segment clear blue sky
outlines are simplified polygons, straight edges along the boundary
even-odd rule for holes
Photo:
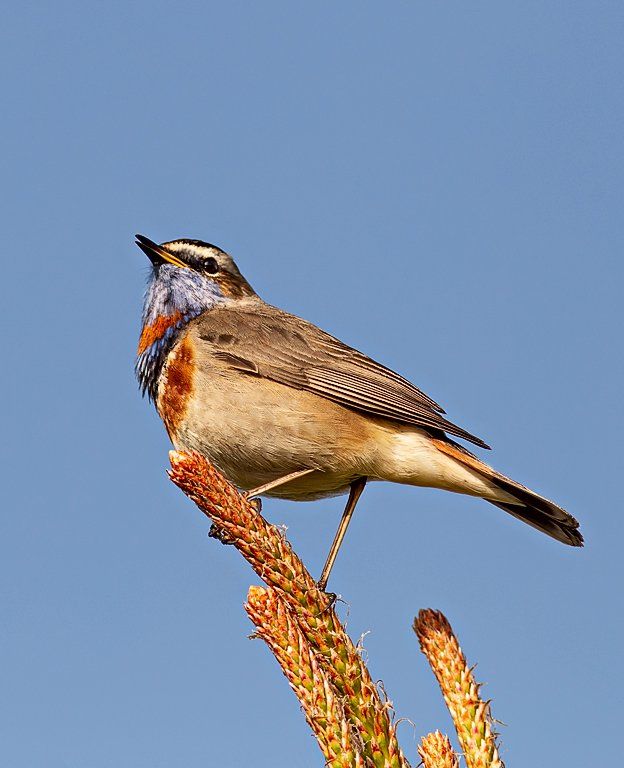
[[[166,479],[168,440],[153,410],[139,397],[132,370],[147,263],[131,239],[139,231],[159,241],[185,235],[210,240],[229,250],[263,298],[304,316],[406,375],[447,407],[450,417],[492,443],[494,465],[559,501],[582,520],[586,550],[567,549],[482,502],[426,490],[377,484],[364,495],[330,585],[348,601],[348,626],[355,637],[365,632],[372,674],[383,679],[400,715],[414,720],[400,727],[401,740],[415,763],[415,736],[451,724],[410,627],[413,615],[425,605],[445,610],[503,722],[503,752],[508,765],[578,768],[619,762],[622,713],[622,258],[624,9],[621,2],[314,2],[24,2],[2,10],[2,203],[4,368],[0,554],[0,763],[13,768],[201,768],[207,766],[308,768],[322,762],[290,690],[265,647],[245,638],[252,629],[241,607],[248,585],[258,581],[237,553],[207,538],[207,521]],[[341,499],[312,504],[264,503],[268,518],[288,526],[289,536],[313,572],[318,573],[340,514]]]

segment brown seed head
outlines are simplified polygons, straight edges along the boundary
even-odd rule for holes
[[[420,611],[414,622],[414,629],[418,637],[421,649],[427,658],[437,679],[446,703],[454,722],[460,743],[464,752],[467,768],[504,768],[499,756],[489,703],[481,700],[479,692],[480,686],[476,681],[449,623],[441,612],[427,609]]]

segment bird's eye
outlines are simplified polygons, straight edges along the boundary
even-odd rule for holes
[[[219,271],[219,267],[217,262],[215,258],[209,257],[204,261],[203,266],[204,271],[209,274],[214,275]]]

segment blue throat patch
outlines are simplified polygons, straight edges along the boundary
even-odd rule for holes
[[[229,301],[223,295],[217,283],[190,269],[182,269],[166,263],[153,268],[145,295],[142,320],[143,330],[158,326],[159,322],[175,316],[177,320],[165,328],[162,334],[138,354],[135,366],[135,371],[142,394],[147,394],[150,401],[155,402],[157,397],[159,378],[168,356],[184,328],[195,318],[217,305]]]

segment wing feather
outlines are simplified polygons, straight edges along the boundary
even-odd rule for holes
[[[207,345],[207,353],[215,355],[245,375],[257,375],[297,389],[306,390],[351,409],[423,428],[447,432],[485,448],[489,447],[482,440],[444,418],[442,407],[403,377],[300,318],[282,311],[255,298],[244,306],[214,308],[193,321],[201,341]]]

